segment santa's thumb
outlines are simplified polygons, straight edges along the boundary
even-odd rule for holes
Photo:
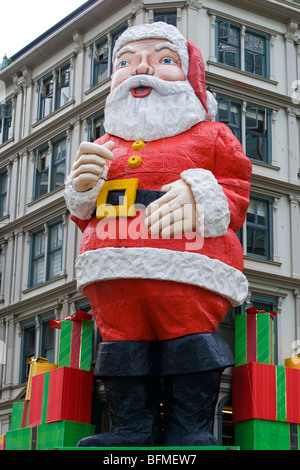
[[[109,141],[105,143],[104,142],[103,147],[104,147],[111,151],[114,149],[115,143],[113,141]]]

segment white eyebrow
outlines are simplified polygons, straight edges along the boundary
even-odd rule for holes
[[[126,46],[122,48],[116,53],[116,58],[119,58],[122,54],[126,52],[130,52],[134,53],[135,51],[133,47],[129,46]]]
[[[173,44],[169,42],[163,42],[165,43],[161,43],[156,46],[155,49],[156,50],[158,51],[164,48],[167,48],[171,50],[176,52],[178,51],[178,47]]]

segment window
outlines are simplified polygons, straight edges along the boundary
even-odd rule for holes
[[[93,63],[93,68],[92,87],[108,78],[109,74],[109,51],[107,38],[101,42],[93,46],[93,52],[94,56]]]
[[[39,115],[39,119],[41,119],[49,115],[53,110],[53,89],[54,83],[52,74],[46,78],[40,81],[40,94]]]
[[[246,155],[250,158],[267,163],[270,163],[270,151],[271,143],[270,139],[271,133],[270,131],[271,127],[271,114],[268,110],[250,106],[247,106],[246,115]]]
[[[154,22],[160,22],[158,21],[164,22],[168,24],[170,24],[174,26],[177,26],[177,15],[176,10],[168,10],[164,11],[154,11]]]
[[[0,217],[4,216],[7,210],[7,183],[8,175],[7,170],[4,170],[0,172]]]
[[[267,37],[252,32],[246,31],[245,36],[245,71],[251,73],[264,77],[268,76],[267,71]]]
[[[28,377],[29,371],[29,365],[27,362],[31,357],[35,357],[36,353],[36,336],[35,323],[32,321],[25,323],[22,327],[22,340],[21,367],[20,369],[21,375],[20,379],[21,383],[26,382]]]
[[[57,109],[64,105],[69,101],[70,95],[70,64],[67,64],[56,71],[56,98],[55,109]]]
[[[220,122],[226,124],[237,138],[237,139],[241,141],[241,104],[225,98],[217,98],[218,104],[218,111],[216,119]]]
[[[34,231],[31,234],[31,252],[29,278],[29,286],[36,286],[48,280],[56,278],[61,274],[62,265],[63,243],[63,224],[61,220],[58,220],[44,227]]]
[[[39,344],[37,346],[36,325],[35,321],[30,320],[22,325],[22,337],[21,358],[20,379],[21,383],[27,382],[29,371],[29,365],[27,362],[30,358],[39,356],[47,359],[49,363],[54,363],[55,357],[55,328],[50,328],[49,324],[50,320],[54,318],[54,314],[48,314],[39,318],[40,334]]]
[[[42,357],[47,359],[49,363],[54,363],[55,359],[55,334],[56,328],[50,328],[49,324],[52,319],[54,319],[54,315],[50,314],[45,316],[41,318],[40,325],[41,336],[40,347],[40,351],[39,355]]]
[[[272,259],[272,220],[271,216],[272,212],[272,201],[266,198],[260,198],[252,196],[251,197],[246,219],[247,241],[247,255],[268,259]]]
[[[104,113],[100,113],[92,118],[88,121],[88,141],[93,142],[100,137],[105,134],[104,123]]]
[[[108,35],[91,45],[91,51],[92,60],[91,79],[91,85],[92,87],[105,81],[110,75],[112,71],[112,54],[114,46],[116,42],[119,37],[127,28],[127,24],[123,25],[123,26],[111,33],[111,41]]]
[[[0,105],[0,145],[6,142],[12,138],[12,104],[13,103],[9,102],[8,103]]]
[[[49,226],[48,249],[48,273],[47,277],[50,279],[54,278],[60,275],[61,270],[62,266],[62,260],[63,238],[63,225],[61,221]]]
[[[217,20],[217,58],[218,62],[236,68],[240,68],[240,28],[226,21]]]
[[[39,100],[38,119],[42,119],[46,117],[51,114],[54,110],[58,109],[64,105],[69,101],[70,97],[70,82],[71,68],[69,63],[68,63],[57,69],[52,73],[40,80],[39,85]]]
[[[242,122],[242,103],[237,101],[222,97],[217,97],[218,109],[216,120],[227,125],[240,142],[244,145],[244,151],[249,158],[269,164],[270,164],[272,159],[271,138],[271,111],[264,108],[255,107],[251,105],[247,105],[245,113],[245,120]]]
[[[61,187],[64,183],[66,166],[66,161],[67,141],[65,136],[63,136],[53,141],[48,145],[42,147],[36,151],[35,162],[34,200],[57,188]]]
[[[217,62],[261,77],[269,78],[269,36],[258,32],[248,30],[245,26],[231,23],[230,21],[219,19],[216,20],[216,54]]]

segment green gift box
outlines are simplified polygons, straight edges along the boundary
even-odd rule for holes
[[[235,356],[236,366],[254,362],[269,364],[275,364],[274,351],[275,340],[273,319],[275,312],[268,313],[264,311],[259,311],[253,307],[246,310],[246,314],[235,315]]]
[[[11,422],[10,426],[10,430],[15,430],[19,429],[24,428],[28,425],[29,407],[29,401],[26,401],[22,402],[17,402],[13,404]]]
[[[33,428],[29,427],[25,427],[27,428],[11,430],[6,433],[6,437],[5,450],[31,450],[32,430]]]
[[[76,446],[80,439],[94,434],[95,430],[93,425],[84,423],[80,423],[71,421],[57,421],[59,422],[48,423],[38,426],[37,442],[36,447],[37,450],[48,450],[54,447],[65,447]]]
[[[5,450],[49,450],[55,447],[75,447],[80,439],[94,434],[94,425],[69,421],[58,421],[56,422],[43,424],[38,426],[29,427],[22,429],[8,431],[6,434]]]
[[[60,338],[59,359],[58,367],[70,367],[89,371],[91,367],[92,353],[93,325],[92,316],[84,311],[79,311],[75,314],[63,320],[53,320],[50,322],[50,326],[61,330]]]
[[[298,424],[284,422],[256,419],[246,420],[235,424],[235,445],[239,446],[241,450],[300,450],[300,425]]]

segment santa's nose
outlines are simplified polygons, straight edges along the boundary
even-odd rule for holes
[[[154,70],[153,68],[148,62],[144,60],[145,61],[140,62],[136,68],[135,69],[135,74],[143,74],[152,75],[154,74]]]

